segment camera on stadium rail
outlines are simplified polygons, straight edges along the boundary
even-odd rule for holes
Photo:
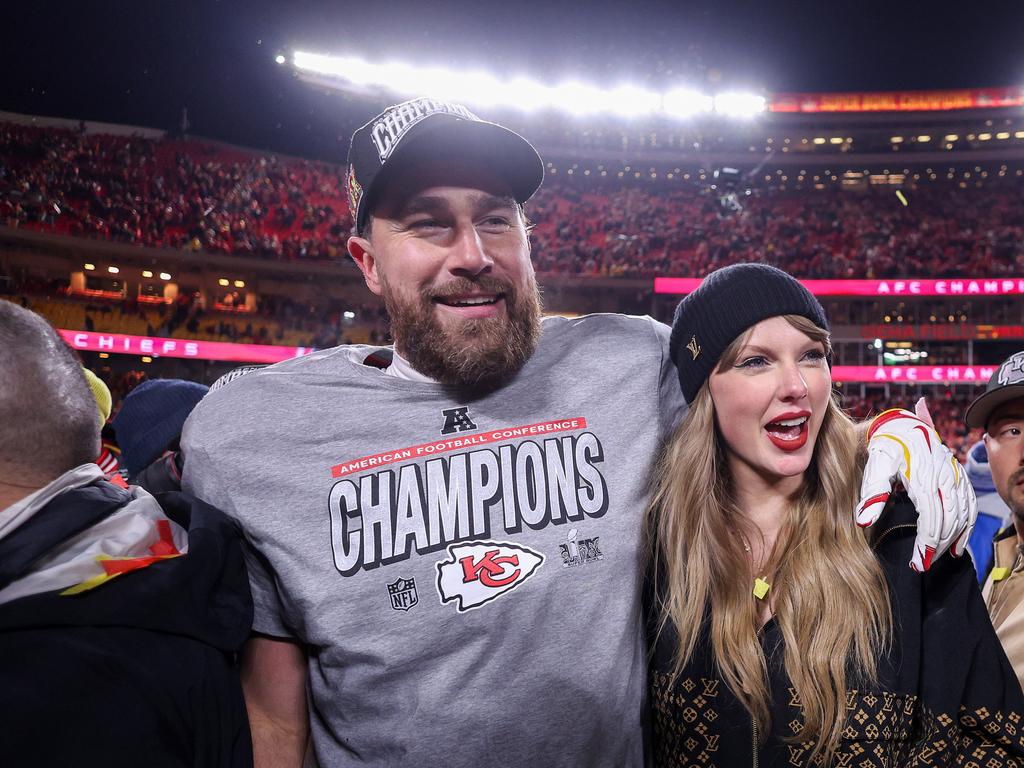
[[[715,192],[718,196],[719,203],[723,213],[727,215],[737,214],[743,210],[741,198],[750,194],[750,190],[747,186],[743,175],[739,169],[724,166],[713,171],[714,182],[711,186],[711,190]]]

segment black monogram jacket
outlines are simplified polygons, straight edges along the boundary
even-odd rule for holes
[[[848,690],[846,727],[831,765],[861,768],[893,768],[897,766],[976,766],[980,768],[1024,767],[1024,695],[992,627],[969,559],[943,556],[922,576],[908,567],[916,532],[916,512],[906,499],[893,503],[877,525],[875,551],[889,582],[895,619],[893,650],[878,662],[879,684],[871,690]],[[670,678],[678,640],[672,628],[654,640],[649,674],[652,735],[650,752],[655,766],[763,767],[820,766],[823,760],[810,756],[814,740],[803,732],[802,706],[784,671],[781,631],[772,619],[761,634],[768,662],[772,700],[770,733],[759,735],[749,715],[718,676],[708,643],[704,643],[673,683]]]

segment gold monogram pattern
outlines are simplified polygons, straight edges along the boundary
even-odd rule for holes
[[[666,674],[652,673],[654,694],[652,703],[657,737],[656,765],[679,765],[716,766],[715,756],[719,748],[720,734],[715,732],[714,724],[719,717],[715,702],[719,694],[720,681],[701,677],[695,679],[688,677],[677,680],[674,688],[669,688],[670,677]]]
[[[1024,753],[1024,719],[1019,712],[994,712],[985,707],[974,710],[962,708],[956,717],[944,713],[936,714],[919,705],[918,697],[887,692],[850,690],[846,700],[847,722],[830,765],[845,768],[934,768],[956,766],[963,768],[1024,768],[1024,762],[1013,753]],[[710,768],[731,768],[740,755],[752,756],[753,736],[744,744],[722,745],[721,721],[722,691],[720,681],[701,677],[679,678],[671,688],[669,675],[652,672],[651,702],[655,735],[654,754],[656,766],[706,766]],[[800,741],[804,723],[799,695],[790,687],[786,709],[792,714],[774,728],[775,735],[787,737],[778,748],[793,768],[824,768],[824,758],[820,755],[812,756],[813,740]]]

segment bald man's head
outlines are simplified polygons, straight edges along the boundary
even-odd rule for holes
[[[41,487],[75,466],[95,460],[99,447],[99,427],[96,415],[96,404],[76,356],[55,331],[42,317],[7,301],[0,300],[0,482]]]

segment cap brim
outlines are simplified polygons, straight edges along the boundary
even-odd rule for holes
[[[538,190],[544,178],[544,165],[535,148],[519,134],[494,123],[467,120],[451,116],[410,134],[399,143],[374,181],[365,203],[367,214],[371,212],[382,190],[397,177],[424,162],[438,157],[449,158],[455,157],[478,161],[482,167],[492,171],[505,182],[517,202],[524,203]]]
[[[1024,384],[1011,384],[987,392],[976,399],[968,408],[965,414],[965,423],[972,428],[985,428],[993,411],[1006,402],[1018,399],[1024,399]]]

